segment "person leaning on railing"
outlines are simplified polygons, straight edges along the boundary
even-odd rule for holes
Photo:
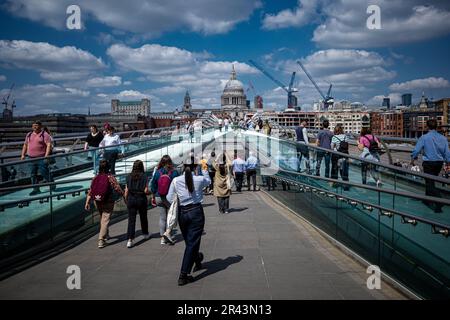
[[[447,139],[436,131],[437,127],[437,122],[434,118],[427,121],[428,133],[420,137],[411,155],[411,165],[415,166],[415,161],[418,157],[419,153],[423,153],[423,160],[422,165],[424,173],[436,176],[439,176],[445,161],[446,165],[446,170],[449,170],[450,164],[450,152]],[[437,188],[435,188],[433,179],[425,179],[426,187],[426,195],[440,198],[442,196]],[[442,213],[442,204],[436,203],[434,209],[436,213]],[[430,205],[430,202],[424,201],[426,205]]]
[[[38,171],[40,172],[46,182],[54,182],[49,167],[49,161],[48,157],[51,153],[52,149],[52,139],[50,135],[43,130],[41,121],[34,121],[32,125],[32,131],[27,134],[23,146],[21,156],[21,160],[24,160],[27,155],[29,159],[42,158],[30,162],[31,180],[31,184],[34,186],[30,196],[40,193],[37,177]],[[53,191],[54,187],[52,184],[51,188]]]

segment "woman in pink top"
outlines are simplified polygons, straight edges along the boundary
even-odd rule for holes
[[[380,157],[379,152],[381,145],[379,139],[372,135],[370,128],[363,127],[361,131],[358,145],[358,149],[362,152],[360,156],[361,159],[378,162],[380,161]],[[377,170],[377,166],[371,163],[361,162],[361,167],[362,183],[367,185],[367,172],[369,171],[371,176],[376,182],[377,187],[381,186],[380,174]]]

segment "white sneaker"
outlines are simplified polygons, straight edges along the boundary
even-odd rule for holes
[[[151,235],[149,234],[144,234],[143,237],[144,235],[144,240],[147,240],[151,238]]]
[[[162,238],[160,243],[162,244],[160,245],[164,245],[167,244],[166,240],[163,238]]]
[[[132,248],[133,246],[133,240],[128,240],[127,244],[127,248]]]
[[[163,237],[165,241],[166,245],[167,243],[171,244],[174,244],[175,242],[172,237],[171,238],[170,232],[165,232],[163,235]]]

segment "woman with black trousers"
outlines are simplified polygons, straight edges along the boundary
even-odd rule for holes
[[[202,269],[201,263],[203,259],[203,254],[199,252],[202,233],[204,229],[205,219],[202,205],[203,199],[203,189],[210,184],[210,179],[207,171],[202,172],[203,175],[196,175],[198,163],[192,156],[183,162],[184,171],[183,175],[175,178],[171,183],[167,199],[171,204],[177,196],[178,198],[179,209],[178,214],[178,221],[186,246],[184,253],[180,275],[178,281],[178,285],[182,286],[195,280],[190,274],[195,263],[194,272]]]
[[[149,180],[144,170],[144,166],[142,160],[136,160],[133,165],[132,171],[127,178],[127,183],[125,191],[125,199],[127,203],[128,213],[128,230],[127,235],[128,239],[127,246],[129,248],[133,247],[134,243],[136,219],[137,214],[139,214],[141,223],[142,233],[145,240],[150,238],[148,227],[147,210],[148,202],[147,197],[150,193],[148,187]]]

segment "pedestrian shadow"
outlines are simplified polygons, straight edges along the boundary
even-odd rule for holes
[[[215,206],[215,204],[213,203],[206,203],[208,204],[203,204],[203,207]]]
[[[227,211],[231,212],[229,213],[234,212],[240,212],[244,211],[248,209],[248,207],[243,207],[241,208],[231,208]]]
[[[203,269],[207,269],[204,272],[196,276],[195,277],[195,281],[199,280],[206,277],[218,272],[222,271],[229,267],[230,265],[238,263],[243,259],[243,256],[239,255],[234,255],[236,256],[232,256],[225,258],[227,259],[215,259],[210,261],[204,262],[202,264]]]

